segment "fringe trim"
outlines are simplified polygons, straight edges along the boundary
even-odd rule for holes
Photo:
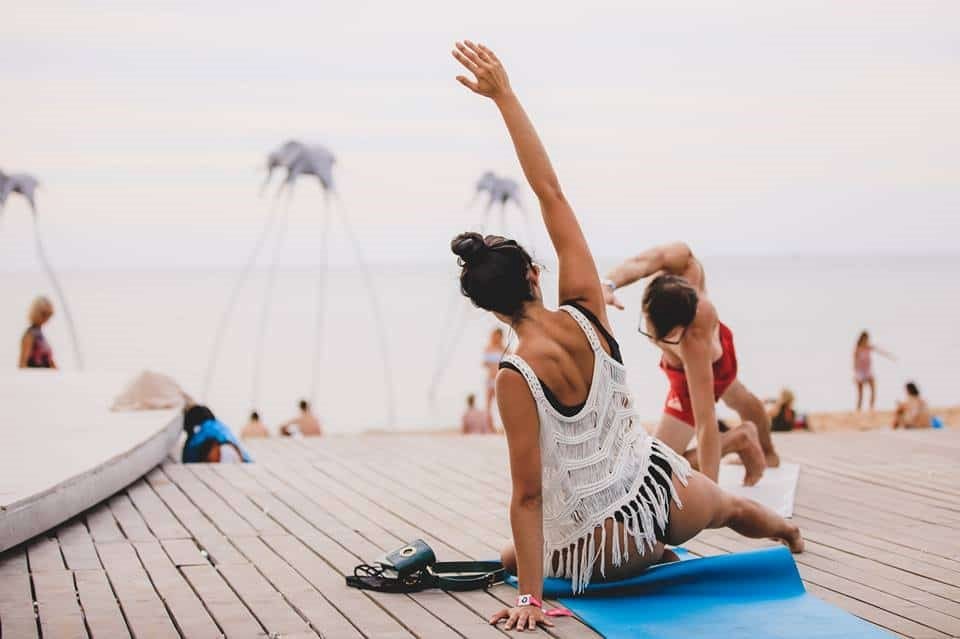
[[[657,545],[656,528],[666,530],[669,518],[670,502],[675,502],[679,508],[684,507],[670,478],[660,466],[649,461],[647,469],[638,480],[636,489],[626,501],[610,506],[597,524],[590,526],[587,532],[569,542],[545,548],[544,560],[547,576],[570,579],[574,595],[582,594],[591,580],[596,562],[600,561],[600,575],[605,578],[607,529],[606,522],[613,519],[615,524],[611,541],[610,565],[618,567],[629,561],[629,542],[631,538],[642,556]],[[682,485],[687,485],[691,470],[688,461],[657,440],[652,440],[648,455],[651,461],[655,456],[669,465],[673,476],[678,478]],[[645,479],[654,473],[664,480],[664,484],[654,480],[652,489]],[[623,521],[618,530],[615,516],[618,511],[623,515]],[[595,530],[599,526],[601,530],[599,549],[597,548]],[[552,570],[554,555],[558,561],[558,570]],[[647,500],[640,493],[640,487],[646,487]]]

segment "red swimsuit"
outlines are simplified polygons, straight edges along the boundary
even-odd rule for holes
[[[669,366],[663,358],[659,365],[665,373],[670,383],[670,387],[664,407],[664,412],[686,423],[691,426],[695,426],[695,421],[689,388],[684,370]],[[719,326],[719,337],[722,350],[722,356],[713,363],[714,389],[715,400],[718,400],[736,379],[738,370],[736,355],[732,333],[728,327],[720,321]]]

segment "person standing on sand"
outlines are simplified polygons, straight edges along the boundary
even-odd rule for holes
[[[738,365],[732,331],[719,320],[718,311],[707,295],[704,268],[685,243],[674,243],[655,247],[627,260],[611,271],[603,282],[604,297],[607,304],[622,310],[623,306],[614,294],[616,290],[655,274],[644,291],[640,331],[662,351],[660,366],[669,380],[670,387],[660,421],[655,433],[657,437],[688,458],[691,463],[708,477],[717,481],[721,456],[735,451],[742,459],[745,469],[744,485],[751,486],[759,480],[766,466],[776,467],[780,463],[770,435],[771,421],[762,403],[738,378]],[[719,399],[740,415],[742,426],[721,432],[718,425],[715,404]],[[695,433],[698,447],[686,450]]]
[[[57,369],[50,344],[46,339],[41,327],[55,314],[52,303],[47,297],[39,296],[31,303],[28,313],[29,326],[22,336],[18,368],[44,368]]]
[[[502,328],[497,327],[491,331],[490,338],[483,354],[483,364],[486,374],[486,416],[488,420],[490,432],[494,432],[492,407],[495,396],[495,381],[499,364],[505,353],[506,347],[504,343],[504,333]]]
[[[475,407],[475,394],[469,394],[467,398],[467,409],[462,418],[461,430],[462,434],[486,434],[495,432],[488,414]]]
[[[932,415],[926,401],[920,396],[920,392],[915,382],[908,382],[905,386],[907,396],[904,401],[898,403],[892,428],[930,428],[932,424]]]
[[[247,439],[260,438],[266,438],[270,436],[270,434],[266,427],[261,421],[258,413],[255,411],[251,413],[249,422],[245,425],[241,431],[241,438],[245,440]]]
[[[317,417],[312,413],[310,405],[305,399],[299,402],[300,415],[280,425],[279,429],[281,434],[285,436],[290,436],[298,434],[304,436],[323,436],[323,429],[321,424]]]
[[[676,558],[664,546],[683,543],[706,528],[729,527],[751,538],[778,538],[798,553],[804,548],[799,528],[756,502],[726,493],[707,477],[691,469],[686,459],[649,434],[641,426],[617,343],[609,327],[599,275],[588,244],[535,129],[509,84],[506,72],[495,54],[483,45],[458,41],[452,55],[475,77],[457,76],[457,80],[473,92],[491,99],[504,119],[526,179],[540,203],[542,218],[559,259],[559,309],[548,309],[543,302],[539,268],[516,240],[466,231],[450,242],[460,268],[460,291],[476,305],[512,327],[518,338],[517,352],[502,359],[496,379],[496,396],[507,439],[512,491],[509,509],[513,543],[501,553],[505,568],[518,575],[518,603],[491,616],[490,624],[505,620],[507,629],[535,629],[538,624],[552,625],[541,606],[544,575],[570,579],[575,593],[581,593],[591,581],[629,578],[657,563]]]
[[[857,401],[856,410],[860,411],[862,407],[863,391],[864,383],[870,387],[870,410],[874,411],[876,388],[875,379],[872,364],[872,353],[875,352],[893,361],[893,355],[872,344],[870,340],[868,331],[864,330],[859,336],[855,348],[853,357],[854,379],[857,389]]]

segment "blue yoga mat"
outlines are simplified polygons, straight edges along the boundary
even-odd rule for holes
[[[678,550],[681,561],[655,566],[641,575],[624,581],[591,584],[583,595],[573,598],[569,580],[545,579],[544,597],[557,599],[597,632],[608,638],[655,639],[690,639],[694,637],[810,639],[858,639],[889,638],[893,635],[807,593],[788,549],[783,547],[694,559],[688,553]]]

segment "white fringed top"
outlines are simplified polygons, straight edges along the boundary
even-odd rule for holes
[[[515,355],[504,357],[504,363],[516,368],[525,378],[537,405],[539,419],[542,462],[542,490],[544,549],[544,569],[547,576],[571,579],[574,593],[580,593],[589,584],[597,560],[602,574],[606,565],[606,520],[620,516],[623,522],[613,536],[610,563],[616,567],[629,558],[628,534],[642,554],[657,544],[655,522],[661,531],[666,530],[671,498],[683,507],[664,468],[669,467],[685,486],[690,471],[689,462],[648,434],[639,423],[631,392],[626,384],[626,368],[605,352],[591,322],[576,308],[566,305],[559,308],[570,314],[584,332],[595,356],[593,376],[587,400],[581,410],[573,416],[564,416],[550,403],[536,374],[523,359]],[[661,465],[651,463],[651,457],[661,458]]]

